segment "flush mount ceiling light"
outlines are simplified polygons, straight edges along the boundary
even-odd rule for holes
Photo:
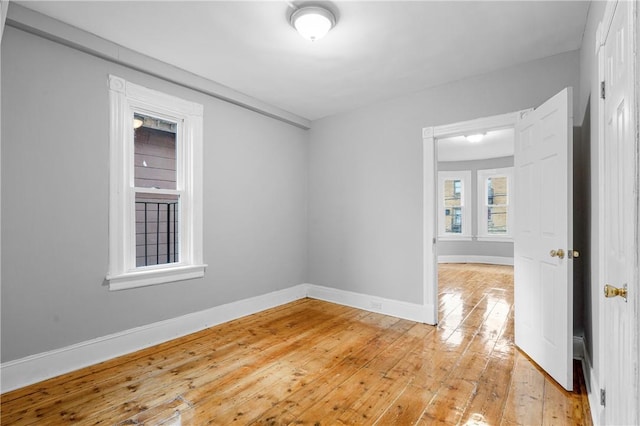
[[[133,124],[133,128],[136,129],[140,128],[144,123],[144,121],[142,117],[135,115],[134,114]]]
[[[481,141],[484,137],[485,134],[483,133],[477,133],[479,134],[474,134],[465,136],[468,141],[472,143],[477,143]]]
[[[295,10],[291,16],[290,21],[291,25],[305,38],[311,41],[315,41],[325,36],[332,27],[335,26],[336,22],[335,16],[329,10],[316,6],[308,6]]]

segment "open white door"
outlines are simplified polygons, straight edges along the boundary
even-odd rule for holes
[[[603,232],[600,252],[602,279],[601,285],[605,287],[603,296],[603,322],[602,335],[604,376],[600,383],[605,391],[604,424],[618,425],[638,424],[638,396],[634,387],[634,373],[638,367],[638,355],[633,349],[636,342],[638,324],[634,320],[634,300],[638,290],[638,282],[634,278],[635,258],[634,241],[638,225],[636,207],[637,195],[634,191],[638,164],[636,155],[634,114],[633,57],[633,30],[634,2],[619,2],[609,5],[615,9],[604,44],[601,48],[600,55],[604,55],[604,68],[605,98],[603,102],[604,120],[604,141],[600,142],[601,184],[601,225]]]
[[[572,357],[573,321],[572,214],[572,110],[572,90],[568,87],[517,121],[515,135],[515,199],[514,274],[515,344],[568,391],[573,389]]]

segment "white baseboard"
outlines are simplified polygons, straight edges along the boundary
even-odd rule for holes
[[[0,394],[13,390],[130,353],[180,337],[226,322],[307,297],[318,299],[423,323],[428,321],[428,313],[433,312],[433,307],[425,306],[389,299],[366,295],[309,284],[301,284],[290,288],[219,306],[193,313],[120,332],[50,351],[7,362],[0,365]]]
[[[479,263],[501,265],[514,265],[513,257],[492,256],[470,255],[439,255],[438,258],[438,263]]]
[[[320,286],[308,284],[308,297],[321,300],[335,303],[360,309],[392,316],[417,322],[427,323],[430,316],[433,311],[433,307],[421,305],[390,299]]]
[[[226,322],[306,297],[307,287],[304,283],[290,288],[215,307],[205,310],[112,334],[58,349],[0,364],[1,393],[3,393],[104,361],[202,330]]]

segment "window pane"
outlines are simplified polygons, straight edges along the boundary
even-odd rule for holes
[[[137,193],[136,198],[136,267],[179,262],[179,196]]]
[[[487,179],[487,205],[504,205],[508,204],[507,194],[508,192],[507,177],[503,176],[493,177]]]
[[[499,207],[487,207],[487,229],[489,234],[507,234],[507,206],[501,206]]]
[[[139,114],[134,114],[134,156],[135,170],[134,174],[135,186],[141,188],[176,189],[176,136],[177,124],[175,123]]]
[[[462,205],[462,181],[460,180],[449,179],[444,181],[444,204],[445,208],[450,207],[458,207]]]
[[[445,232],[450,233],[462,233],[462,211],[461,207],[453,207],[451,208],[445,208]]]

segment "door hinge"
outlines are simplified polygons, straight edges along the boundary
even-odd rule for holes
[[[600,405],[605,406],[606,404],[606,393],[605,389],[600,389]]]
[[[601,81],[600,86],[600,95],[601,99],[605,99],[605,81]]]

